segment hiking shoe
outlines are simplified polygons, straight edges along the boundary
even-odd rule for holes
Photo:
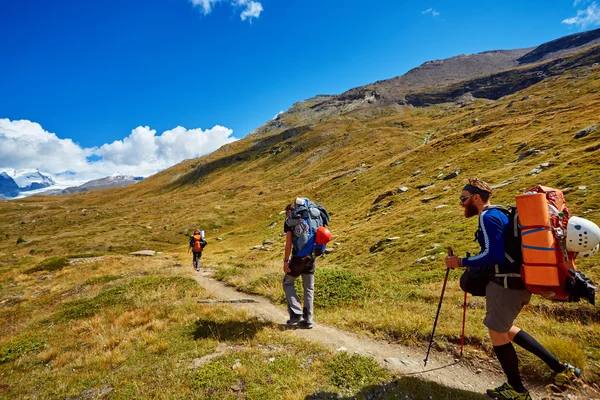
[[[565,386],[572,382],[576,379],[581,375],[581,370],[568,363],[564,363],[565,370],[561,372],[556,374],[554,380],[554,384],[560,388]]]
[[[515,390],[513,388],[509,383],[505,383],[501,386],[496,388],[488,389],[486,392],[488,396],[494,399],[499,400],[503,399],[524,400],[531,400],[531,397],[528,391],[522,393]]]
[[[303,317],[301,316],[294,316],[296,317],[292,317],[285,323],[289,326],[294,325],[300,324],[298,323],[303,322]]]
[[[313,326],[312,322],[309,322],[305,320],[302,321],[298,323],[298,327],[302,329],[312,329],[313,327]]]

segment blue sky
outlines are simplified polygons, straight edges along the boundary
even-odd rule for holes
[[[426,1],[376,0],[369,2],[350,0],[131,0],[79,1],[0,0],[0,88],[0,160],[0,168],[40,168],[56,174],[66,169],[87,176],[126,171],[145,175],[190,157],[205,154],[234,139],[241,138],[294,103],[318,94],[336,94],[360,85],[397,76],[426,61],[488,50],[531,47],[566,35],[600,26],[600,9],[596,0],[513,1]],[[45,151],[63,159],[36,161],[42,148],[33,146],[25,155],[14,154],[14,149],[23,149],[22,139],[48,136],[50,143]],[[74,161],[64,156],[66,149],[77,150]],[[190,139],[200,143],[189,148]]]

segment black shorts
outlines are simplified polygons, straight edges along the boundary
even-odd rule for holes
[[[295,277],[297,277],[303,274],[314,274],[315,266],[316,263],[314,258],[306,256],[307,257],[292,257],[290,264],[289,262],[289,267],[291,271],[288,275]]]

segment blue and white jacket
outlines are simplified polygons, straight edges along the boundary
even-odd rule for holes
[[[480,270],[483,268],[498,266],[496,272],[510,273],[512,272],[517,273],[520,271],[510,271],[515,268],[505,259],[505,242],[504,237],[506,228],[509,223],[507,216],[501,211],[495,208],[490,207],[484,209],[479,217],[478,230],[476,236],[481,249],[478,255],[473,256],[461,259],[462,265],[472,270]]]

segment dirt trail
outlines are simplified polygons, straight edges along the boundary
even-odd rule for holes
[[[414,375],[424,379],[436,382],[447,387],[456,388],[484,394],[487,388],[498,386],[505,381],[505,376],[496,369],[496,362],[472,366],[457,361],[448,355],[433,351],[430,355],[427,367],[423,368],[423,361],[426,351],[422,348],[404,346],[400,344],[360,337],[352,333],[318,323],[318,313],[313,329],[290,329],[289,333],[321,344],[335,350],[342,350],[373,358],[383,367],[399,375]],[[211,297],[218,300],[231,300],[250,299],[250,302],[233,302],[232,306],[247,310],[250,314],[267,321],[273,322],[282,326],[289,317],[286,310],[281,306],[274,305],[264,297],[243,293],[213,278],[215,271],[210,269],[203,269],[193,273],[193,278],[206,289]],[[584,399],[598,399],[597,392],[586,385],[577,385],[577,389],[554,395],[549,393],[542,382],[525,382],[533,398],[548,400],[567,398],[571,400]]]
[[[312,330],[299,329],[289,330],[290,334],[296,335],[322,344],[334,350],[344,349],[348,352],[370,357],[374,359],[385,368],[399,374],[411,374],[418,373],[421,378],[434,381],[445,386],[463,389],[481,393],[485,393],[485,389],[503,383],[504,377],[489,369],[483,369],[476,370],[460,363],[455,363],[454,359],[444,354],[439,354],[432,351],[427,367],[423,369],[424,349],[410,347],[388,342],[359,337],[354,334],[318,323],[318,315]],[[268,299],[239,292],[223,283],[212,278],[214,271],[202,268],[201,272],[195,272],[193,276],[209,293],[213,298],[226,300],[233,299],[251,299],[257,302],[245,303],[236,303],[231,305],[246,310],[251,314],[268,321],[283,324],[289,317],[284,308],[270,303]],[[426,370],[433,370],[429,372],[422,372]]]

